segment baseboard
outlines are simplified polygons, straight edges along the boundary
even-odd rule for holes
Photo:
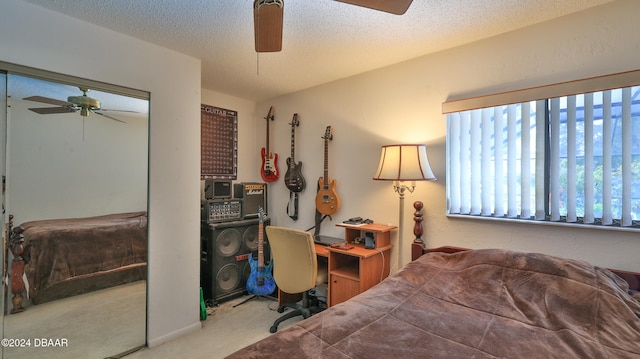
[[[154,339],[149,338],[147,344],[150,349],[158,345],[165,343],[183,336],[196,331],[201,330],[202,326],[200,321],[191,325],[172,332],[164,335],[157,338],[152,338]]]

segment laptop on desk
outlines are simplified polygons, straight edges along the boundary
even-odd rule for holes
[[[315,235],[314,238],[314,242],[321,245],[328,246],[329,246],[335,243],[344,243],[344,239],[343,238],[333,237],[321,235]]]

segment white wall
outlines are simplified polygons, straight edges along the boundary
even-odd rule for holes
[[[306,229],[313,225],[315,184],[323,169],[322,136],[326,125],[334,125],[335,137],[329,147],[329,175],[338,181],[337,189],[342,201],[342,207],[330,222],[324,222],[322,234],[341,236],[343,232],[333,224],[354,216],[368,217],[379,223],[398,223],[398,196],[393,192],[391,183],[371,180],[377,165],[381,145],[416,142],[426,144],[431,165],[439,181],[418,183],[416,191],[406,196],[404,257],[409,258],[409,244],[413,238],[412,202],[418,200],[424,202],[424,238],[429,247],[448,245],[476,248],[497,247],[541,252],[587,260],[597,265],[639,271],[640,239],[638,233],[522,224],[508,224],[446,217],[445,176],[445,147],[446,123],[440,105],[447,100],[529,87],[637,69],[640,47],[637,35],[640,29],[636,16],[640,11],[640,1],[623,0],[531,27],[303,91],[258,104],[255,111],[260,114],[273,105],[281,116],[276,120],[272,129],[272,148],[285,159],[289,153],[289,133],[288,120],[295,111],[300,115],[299,142],[297,158],[305,163],[302,169],[309,185],[301,197],[302,216],[296,222],[286,216],[286,200],[288,192],[282,181],[270,187],[269,195],[272,223]]]
[[[199,219],[200,116],[200,61],[196,59],[17,0],[3,0],[0,12],[0,60],[151,92],[150,109],[149,241],[148,312],[148,343],[152,346],[200,328],[199,313]]]

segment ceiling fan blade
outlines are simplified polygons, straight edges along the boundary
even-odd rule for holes
[[[126,125],[126,122],[116,118],[110,116],[99,112],[91,111],[93,113],[107,118],[118,122],[125,123]]]
[[[73,106],[73,104],[69,102],[40,96],[31,96],[29,97],[23,98],[23,100],[32,101],[50,104],[52,105],[65,106]]]
[[[282,50],[282,41],[283,15],[284,5],[283,0],[270,1],[266,0],[254,0],[254,25],[255,47],[255,52],[277,52]]]
[[[51,114],[68,113],[72,113],[76,110],[70,107],[48,107],[46,108],[30,108],[28,109],[39,114]]]
[[[126,110],[110,109],[100,108],[99,111],[116,112],[136,113],[143,113],[139,111]]]
[[[335,0],[340,2],[366,7],[372,9],[390,13],[398,15],[401,15],[405,13],[411,4],[413,0]]]

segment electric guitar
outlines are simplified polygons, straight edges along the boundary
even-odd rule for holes
[[[264,214],[263,210],[260,206],[258,209],[259,224],[258,239],[258,260],[254,259],[252,253],[249,257],[249,261],[251,272],[246,284],[247,291],[252,295],[265,296],[275,292],[275,282],[272,275],[273,261],[270,262],[268,266],[265,267],[263,250]]]
[[[336,191],[336,179],[330,180],[328,173],[328,141],[333,140],[333,131],[331,126],[327,126],[324,137],[324,177],[320,177],[318,181],[318,191],[316,197],[316,208],[319,213],[326,215],[334,214],[340,208],[340,199]]]
[[[297,118],[298,114],[294,114],[291,124],[291,157],[287,158],[286,162],[288,167],[285,176],[285,184],[290,191],[295,192],[301,192],[305,187],[305,181],[301,172],[302,162],[295,163],[295,127],[299,126],[300,122]]]
[[[274,121],[273,110],[273,106],[271,106],[269,111],[266,117],[266,147],[262,147],[261,154],[262,160],[261,175],[262,179],[266,182],[273,182],[277,180],[279,176],[278,165],[278,155],[269,151],[269,121]]]

